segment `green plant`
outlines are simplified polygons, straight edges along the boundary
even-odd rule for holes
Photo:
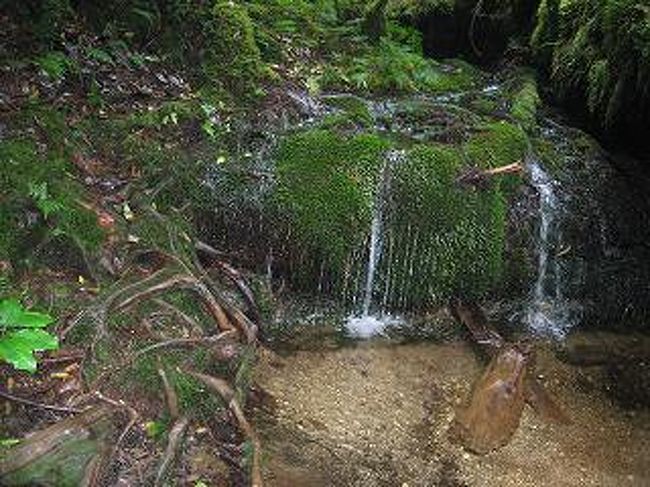
[[[35,351],[54,350],[58,348],[58,339],[43,329],[53,321],[52,317],[46,314],[25,310],[17,299],[5,299],[0,302],[0,359],[12,364],[16,369],[36,372],[37,363],[33,354]]]
[[[62,80],[68,72],[74,71],[77,66],[65,53],[58,51],[51,51],[37,58],[34,62],[47,76],[55,80]]]

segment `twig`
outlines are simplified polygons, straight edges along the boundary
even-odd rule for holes
[[[154,487],[158,487],[162,486],[167,475],[175,459],[182,444],[182,441],[189,424],[189,419],[186,417],[182,417],[175,422],[169,434],[169,438],[166,450],[155,480]]]
[[[64,413],[75,414],[83,411],[79,409],[61,406],[51,405],[41,403],[17,396],[7,392],[0,389],[0,396],[10,401],[37,408],[42,409],[58,412]]]

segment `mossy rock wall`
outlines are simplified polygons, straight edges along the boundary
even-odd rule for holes
[[[438,305],[455,295],[478,298],[499,287],[504,274],[508,201],[519,183],[518,177],[505,178],[481,188],[462,187],[457,182],[458,177],[474,159],[481,167],[492,167],[513,162],[522,157],[526,142],[523,132],[514,125],[498,122],[486,126],[464,145],[418,145],[405,152],[402,160],[388,167],[386,154],[391,144],[375,135],[343,136],[334,132],[319,130],[294,135],[285,141],[278,153],[278,186],[276,198],[280,215],[278,219],[287,225],[283,237],[291,265],[288,271],[293,281],[301,290],[328,291],[349,301],[359,297],[365,285],[371,226],[374,205],[383,204],[381,250],[372,301],[386,309],[412,310]]]

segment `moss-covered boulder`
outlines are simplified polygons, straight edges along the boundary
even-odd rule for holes
[[[330,290],[349,299],[360,294],[364,287],[373,209],[381,207],[381,230],[378,266],[373,290],[374,300],[387,308],[407,310],[439,305],[457,293],[477,298],[500,286],[504,270],[504,254],[506,246],[507,203],[520,179],[516,176],[499,179],[481,189],[463,187],[456,182],[470,161],[481,167],[494,167],[520,160],[526,148],[526,138],[521,128],[505,122],[496,122],[487,125],[464,145],[417,145],[388,163],[386,153],[391,145],[375,135],[343,136],[334,132],[319,130],[293,135],[283,143],[278,154],[278,187],[276,197],[286,229],[283,237],[290,248],[291,267],[288,271],[302,290],[313,289]]]
[[[228,1],[219,1],[213,7],[209,18],[204,25],[204,31],[206,46],[204,65],[204,70],[209,82],[222,84],[228,90],[237,96],[246,96],[254,93],[262,74],[262,65],[260,51],[255,41],[253,24],[245,7],[234,2]]]
[[[406,161],[395,168],[395,177],[392,192],[392,208],[385,249],[380,293],[384,302],[391,308],[410,309],[440,304],[454,294],[460,293],[467,296],[478,297],[494,287],[498,283],[502,273],[506,222],[506,200],[498,183],[485,190],[474,190],[461,187],[455,182],[463,166],[463,160],[458,150],[440,145],[414,147],[410,152]]]

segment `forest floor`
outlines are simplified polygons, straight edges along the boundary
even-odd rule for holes
[[[538,344],[538,375],[570,416],[570,424],[561,426],[544,424],[527,406],[518,429],[508,446],[485,456],[473,456],[451,442],[447,432],[457,406],[469,397],[472,384],[485,367],[467,342],[399,344],[379,339],[333,350],[297,350],[275,362],[266,362],[256,369],[256,380],[275,400],[258,410],[256,421],[264,444],[266,477],[272,486],[523,486],[641,486],[650,484],[650,410],[622,410],[603,389],[605,371],[600,367],[576,367],[560,361],[546,344]]]

